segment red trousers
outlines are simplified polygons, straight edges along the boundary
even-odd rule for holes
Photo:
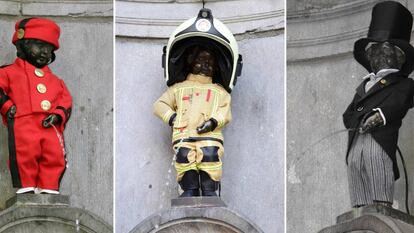
[[[12,122],[8,121],[9,135],[10,169],[14,187],[22,188],[29,187],[36,187],[44,189],[59,190],[60,181],[66,167],[66,163],[63,138],[63,134],[60,130],[60,127],[43,128],[42,121],[48,114],[37,113],[16,118]]]

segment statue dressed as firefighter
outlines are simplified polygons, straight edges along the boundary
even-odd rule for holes
[[[0,110],[8,129],[9,163],[13,186],[18,189],[16,193],[36,193],[59,194],[59,184],[66,167],[66,163],[63,136],[63,131],[71,113],[72,99],[70,94],[63,81],[53,74],[48,65],[55,60],[55,52],[59,47],[60,27],[52,20],[41,18],[27,18],[17,22],[12,40],[17,50],[17,59],[11,64],[0,68]]]
[[[343,115],[344,124],[349,131],[348,150],[347,148],[348,180],[350,193],[351,205],[356,208],[372,204],[380,204],[391,207],[393,202],[394,182],[399,176],[396,155],[399,129],[408,110],[413,107],[414,81],[407,76],[414,70],[414,48],[409,44],[412,28],[413,18],[409,10],[399,3],[392,1],[385,1],[375,5],[372,12],[372,17],[367,38],[363,38],[357,41],[354,46],[354,56],[357,61],[368,70],[369,74],[364,77],[362,83],[357,87],[355,96]]]
[[[154,103],[154,113],[167,124],[172,127],[172,140],[173,148],[176,152],[175,166],[177,174],[177,179],[183,191],[180,197],[205,196],[215,196],[222,176],[222,157],[224,153],[222,130],[231,119],[231,92],[241,71],[242,65],[241,55],[238,54],[238,48],[236,40],[227,27],[218,20],[214,19],[210,10],[203,7],[197,17],[187,20],[176,29],[171,36],[166,47],[164,47],[163,64],[168,90]]]

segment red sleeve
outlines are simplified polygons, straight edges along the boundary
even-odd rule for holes
[[[61,126],[60,124],[60,128],[63,132],[65,126],[69,119],[71,114],[72,108],[72,98],[70,93],[63,81],[64,80],[60,80],[60,82],[62,89],[63,89],[59,98],[57,101],[56,107],[52,112],[55,114],[59,115],[62,119]]]
[[[9,99],[9,98],[7,95],[9,91],[9,81],[8,76],[6,72],[3,67],[3,69],[0,69],[0,113],[4,116],[5,116],[10,107],[15,104]]]

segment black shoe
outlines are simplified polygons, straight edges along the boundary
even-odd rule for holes
[[[187,197],[198,196],[200,195],[199,190],[199,173],[195,170],[191,170],[184,173],[183,177],[179,183],[181,187],[184,192],[179,196],[182,197]]]
[[[192,190],[187,190],[183,192],[180,196],[181,197],[189,197],[200,196],[200,192],[199,189],[190,189]]]
[[[33,191],[28,191],[30,192],[20,193],[16,195],[29,194],[35,194],[35,192]]]
[[[216,192],[217,188],[218,190],[219,182],[215,181],[210,178],[209,174],[203,171],[200,171],[201,188],[202,192],[202,196],[217,196]]]

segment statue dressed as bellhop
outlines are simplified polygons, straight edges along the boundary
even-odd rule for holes
[[[175,166],[177,174],[177,179],[183,191],[180,197],[200,196],[200,188],[202,196],[215,196],[222,176],[222,157],[224,153],[222,129],[231,119],[231,92],[241,71],[242,65],[242,59],[238,52],[237,42],[228,28],[221,22],[213,17],[212,12],[208,9],[202,8],[197,17],[188,20],[181,24],[172,34],[166,47],[164,47],[163,64],[165,78],[168,88],[154,104],[154,114],[172,127],[172,140],[173,148],[176,152]]]
[[[343,115],[344,124],[349,131],[348,147],[346,156],[348,167],[348,180],[350,192],[351,206],[358,207],[373,204],[382,204],[390,207],[393,202],[394,182],[399,176],[396,155],[399,129],[408,110],[413,107],[414,81],[407,76],[414,70],[414,48],[409,44],[412,28],[413,18],[409,10],[399,3],[392,1],[385,1],[375,5],[372,12],[372,17],[367,38],[363,38],[357,41],[354,46],[354,57],[360,64],[366,68],[369,74],[364,77],[362,83],[357,87],[355,96]]]
[[[9,163],[13,187],[18,188],[16,194],[28,193],[59,194],[60,183],[66,168],[66,155],[65,151],[63,133],[71,114],[72,104],[72,97],[63,80],[54,74],[48,65],[55,61],[55,52],[59,47],[60,28],[53,20],[42,18],[27,18],[18,21],[15,25],[15,31],[12,38],[12,43],[16,46],[17,57],[14,63],[0,68],[0,112],[8,129]]]

